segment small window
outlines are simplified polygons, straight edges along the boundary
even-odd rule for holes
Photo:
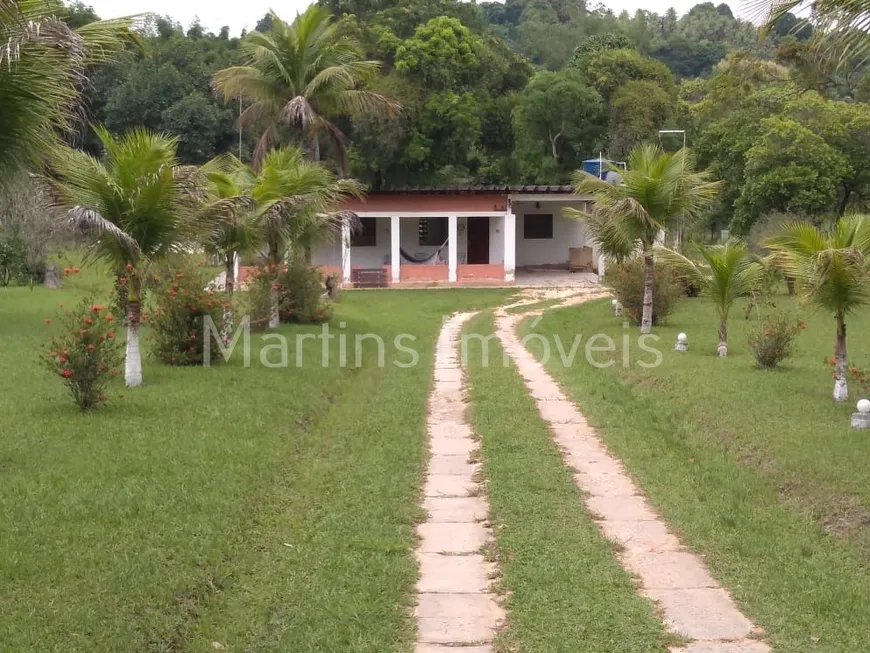
[[[553,239],[553,216],[550,214],[525,214],[524,221],[523,235],[524,239]]]
[[[442,246],[448,237],[448,220],[445,216],[444,218],[430,218],[420,219],[418,227],[419,243],[420,246],[433,246],[438,247]]]
[[[377,239],[376,237],[377,229],[377,218],[369,217],[359,218],[360,222],[360,229],[351,234],[351,247],[375,247]]]

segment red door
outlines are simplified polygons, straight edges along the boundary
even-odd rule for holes
[[[467,264],[489,264],[489,217],[469,217],[467,220]]]

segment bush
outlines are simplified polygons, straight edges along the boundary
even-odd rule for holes
[[[27,245],[22,239],[15,235],[11,235],[0,229],[0,286],[6,287],[13,281],[20,281],[22,277],[26,275],[27,271]]]
[[[805,323],[796,321],[790,317],[781,314],[757,320],[749,329],[748,344],[759,368],[766,369],[774,369],[781,362],[791,356],[794,345],[794,341],[799,332],[805,328]]]
[[[117,374],[116,368],[122,360],[121,344],[115,337],[115,317],[106,307],[96,304],[92,299],[84,301],[71,311],[63,310],[59,319],[61,326],[60,333],[53,338],[43,359],[44,364],[62,379],[79,408],[83,411],[99,407],[106,399],[104,392],[109,377]],[[46,324],[51,324],[51,319],[46,319]]]
[[[606,270],[603,282],[605,286],[611,289],[623,305],[624,314],[634,325],[639,325],[642,319],[644,286],[644,267],[642,259],[635,259],[619,264],[611,264]],[[684,294],[684,287],[672,270],[664,266],[655,264],[653,276],[653,324],[661,324]]]
[[[270,308],[273,294],[278,293],[279,321],[286,323],[316,324],[328,321],[332,314],[332,305],[324,296],[324,278],[318,269],[309,267],[300,261],[279,267],[269,266],[258,268],[248,280],[247,298],[243,303],[245,312],[250,316],[252,328],[268,325]]]
[[[221,295],[212,290],[205,290],[198,271],[194,268],[166,269],[152,277],[154,310],[150,316],[143,313],[143,317],[152,328],[153,353],[157,359],[167,364],[182,366],[201,365],[205,358],[205,318],[210,318],[219,332],[223,332],[224,315],[230,308],[229,302]],[[210,337],[210,361],[220,360],[220,342],[218,338]]]

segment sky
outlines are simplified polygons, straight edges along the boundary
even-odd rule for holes
[[[92,5],[101,18],[112,18],[125,15],[144,13],[153,13],[170,16],[186,27],[198,16],[206,30],[216,32],[224,25],[230,25],[232,35],[238,35],[243,28],[252,29],[260,18],[271,8],[282,17],[291,18],[311,4],[309,0],[100,0],[84,0],[85,4]],[[625,9],[632,12],[640,8],[661,13],[673,5],[680,15],[702,0],[602,0],[604,4],[617,13]],[[738,16],[744,3],[738,0],[726,1]],[[598,3],[589,1],[590,6]],[[722,0],[714,0],[717,5]]]

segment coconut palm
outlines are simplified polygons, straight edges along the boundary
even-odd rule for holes
[[[354,180],[340,179],[324,164],[306,160],[300,148],[285,146],[266,153],[258,171],[230,156],[206,166],[206,174],[212,186],[220,186],[209,192],[224,198],[216,198],[211,205],[220,226],[215,231],[218,239],[228,236],[227,241],[236,252],[241,244],[263,246],[270,268],[280,267],[288,253],[310,262],[310,249],[318,243],[332,240],[346,222],[355,227],[356,215],[339,209],[343,199],[362,194],[362,186]],[[272,299],[270,326],[278,326],[278,298],[276,294]],[[245,228],[229,233],[219,234],[227,225],[243,223]],[[226,257],[228,273],[230,265]]]
[[[310,143],[314,160],[320,160],[320,142],[323,135],[334,145],[343,177],[347,171],[347,138],[333,120],[337,117],[373,113],[390,113],[397,106],[385,96],[359,88],[377,74],[381,62],[363,60],[358,43],[347,37],[339,37],[326,9],[314,4],[288,25],[272,12],[273,26],[268,33],[252,32],[245,37],[240,47],[244,65],[227,68],[216,73],[212,85],[225,100],[241,98],[250,103],[238,120],[240,128],[255,125],[263,130],[254,152],[254,163],[259,164],[268,150],[280,139],[280,125],[285,124],[297,130],[304,141]]]
[[[830,229],[824,230],[808,222],[798,221],[785,224],[780,234],[768,239],[765,244],[771,249],[770,261],[795,280],[798,292],[804,299],[815,303],[833,314],[836,321],[836,336],[834,350],[835,372],[834,399],[840,401],[848,399],[846,375],[847,356],[846,317],[860,307],[870,302],[870,218],[863,216],[848,216],[839,219]]]
[[[0,123],[0,186],[15,178],[21,169],[42,164],[46,155],[59,146],[61,135],[74,129],[82,116],[79,100],[89,66],[108,60],[130,43],[138,42],[138,38],[131,29],[135,21],[131,18],[95,22],[74,31],[58,17],[63,12],[63,5],[55,0],[0,0]]]
[[[201,168],[202,179],[198,219],[201,235],[200,239],[206,252],[219,257],[225,268],[225,290],[230,295],[234,294],[235,280],[235,262],[244,254],[257,251],[262,242],[258,213],[253,199],[246,193],[250,192],[252,176],[249,169],[232,154],[218,156]]]
[[[644,294],[641,333],[650,333],[652,324],[653,292],[653,248],[660,234],[692,222],[713,203],[721,183],[710,181],[707,172],[695,172],[693,159],[686,150],[666,154],[658,145],[643,144],[635,147],[629,155],[627,171],[621,172],[621,180],[615,184],[583,171],[576,172],[573,181],[576,193],[593,195],[592,211],[586,212],[566,208],[565,215],[586,220],[588,232],[597,242],[601,251],[610,258],[621,260],[634,256],[639,250],[644,259]]]
[[[97,127],[95,132],[106,153],[101,161],[83,152],[67,148],[61,149],[54,157],[50,182],[56,192],[60,205],[68,208],[72,227],[93,236],[88,256],[105,260],[116,270],[126,270],[123,278],[127,288],[127,343],[125,367],[126,386],[139,386],[142,381],[141,356],[139,346],[139,333],[143,276],[148,263],[191,241],[190,200],[194,175],[192,169],[180,166],[176,157],[177,139],[136,128],[116,139],[105,128]]]
[[[757,287],[763,275],[764,269],[762,262],[751,255],[745,243],[733,238],[723,245],[711,246],[693,245],[700,260],[693,260],[674,250],[665,248],[656,248],[656,257],[674,270],[681,279],[697,288],[714,302],[719,317],[718,344],[717,350],[720,356],[727,356],[727,323],[730,310],[736,300],[747,295]]]

